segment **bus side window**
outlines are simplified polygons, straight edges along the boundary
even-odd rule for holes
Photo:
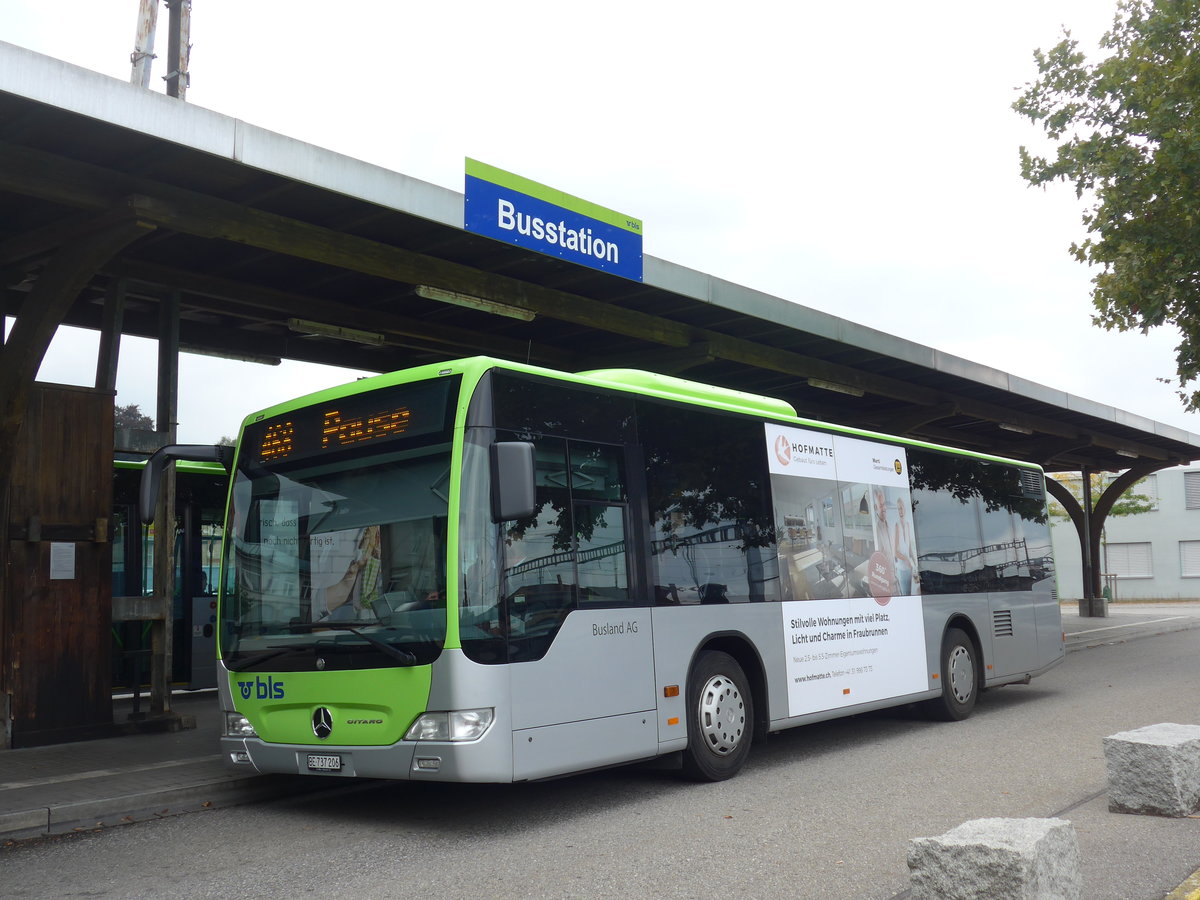
[[[626,480],[623,448],[575,441],[569,441],[570,480],[573,505],[573,528],[580,607],[628,606],[631,601],[629,576]]]
[[[754,602],[780,599],[779,569],[761,422],[722,414],[640,401],[638,425],[644,451],[650,523],[650,560],[656,605],[668,606]]]
[[[579,600],[581,606],[593,607],[625,606],[630,603],[625,506],[592,504],[575,504],[574,513],[576,535]]]
[[[563,439],[541,438],[535,442],[537,498],[533,516],[502,524],[504,553],[504,608],[502,629],[509,642],[509,658],[515,662],[543,657],[566,615],[575,605],[574,563],[570,527],[569,481],[566,465],[566,443]]]
[[[630,602],[623,450],[619,447],[542,437],[535,442],[537,502],[533,516],[503,525],[506,631],[513,662],[543,657],[569,613],[577,607],[627,606]]]

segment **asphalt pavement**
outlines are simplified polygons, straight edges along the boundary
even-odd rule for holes
[[[218,807],[226,807],[345,787],[343,779],[253,774],[228,767],[218,753],[219,712],[215,691],[174,694],[171,707],[189,727],[174,731],[130,734],[116,737],[0,752],[0,844],[46,836],[93,830]],[[1063,623],[1069,653],[1107,644],[1200,627],[1200,601],[1156,604],[1112,604],[1107,617],[1080,617],[1075,604],[1063,604]],[[1200,899],[1200,869],[1172,894],[1174,900]],[[128,718],[128,701],[115,703],[114,722]],[[1104,860],[1103,848],[1092,847],[1082,862]],[[1109,829],[1118,841],[1122,830]],[[1199,847],[1195,855],[1200,868]]]

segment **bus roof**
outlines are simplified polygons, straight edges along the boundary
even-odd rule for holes
[[[873,440],[883,440],[907,446],[938,450],[972,458],[1042,471],[1038,464],[838,424],[802,417],[788,401],[635,369],[601,369],[572,373],[485,356],[476,356],[371,376],[303,396],[251,414],[243,420],[242,426],[313,405],[381,388],[434,378],[462,375],[467,385],[472,386],[488,371],[499,369],[543,377],[565,382],[676,401],[691,405],[768,418],[778,423],[820,428]]]
[[[220,463],[188,460],[177,460],[175,463],[177,471],[191,474],[203,474],[227,477],[228,473]],[[114,459],[114,469],[143,470],[147,463],[147,459]]]

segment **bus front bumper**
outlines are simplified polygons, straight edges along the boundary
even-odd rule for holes
[[[387,746],[323,746],[268,743],[258,738],[220,738],[220,749],[227,764],[241,771],[250,768],[259,773],[315,775],[425,781],[510,783],[513,779],[511,734],[493,729],[481,739],[470,742],[401,741]]]

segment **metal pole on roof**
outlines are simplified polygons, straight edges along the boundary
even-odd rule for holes
[[[140,0],[138,18],[135,37],[135,47],[131,57],[132,68],[131,83],[149,89],[152,63],[155,57],[154,48],[158,11],[158,0]]]
[[[167,95],[183,100],[189,85],[188,69],[190,54],[190,17],[192,0],[164,0],[167,4],[169,13],[168,32],[168,73],[165,77]]]

